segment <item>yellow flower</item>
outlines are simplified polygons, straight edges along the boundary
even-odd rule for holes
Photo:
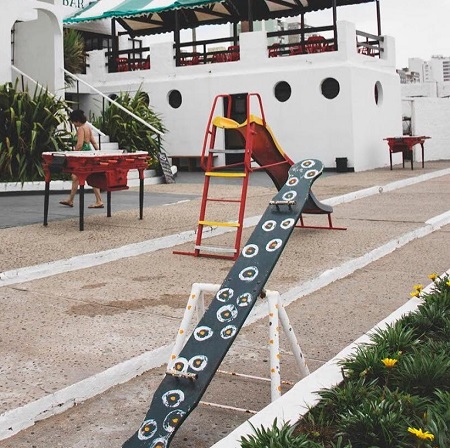
[[[386,368],[391,368],[395,366],[395,364],[399,361],[396,359],[389,358],[385,358],[380,361],[385,365]]]
[[[429,274],[428,277],[430,279],[433,281],[435,281],[438,276],[438,274],[436,273],[431,273],[433,274]]]
[[[450,280],[446,282],[446,285],[450,287]]]
[[[415,284],[413,287],[413,289],[419,291],[419,293],[422,289],[423,291],[423,285],[421,284]]]
[[[422,429],[418,429],[410,427],[409,426],[408,431],[412,434],[413,434],[417,437],[422,440],[434,440],[435,436],[431,433],[427,431],[422,431]]]
[[[410,293],[411,298],[412,297],[418,297],[420,295],[420,291],[416,290]]]

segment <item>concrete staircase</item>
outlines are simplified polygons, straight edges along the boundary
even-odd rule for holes
[[[118,143],[116,142],[112,142],[110,141],[110,137],[106,135],[104,136],[97,134],[94,133],[94,137],[101,150],[116,150],[120,149]]]

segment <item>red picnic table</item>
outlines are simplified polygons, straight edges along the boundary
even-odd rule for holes
[[[388,142],[389,148],[390,164],[390,168],[392,171],[392,153],[402,152],[402,157],[403,169],[405,165],[405,158],[407,159],[409,155],[411,162],[411,169],[413,169],[413,160],[414,158],[413,149],[415,145],[420,144],[421,146],[422,164],[422,168],[424,168],[424,144],[425,140],[431,138],[426,136],[402,136],[400,137],[390,137],[383,139]]]

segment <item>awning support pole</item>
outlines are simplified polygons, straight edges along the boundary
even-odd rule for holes
[[[333,25],[334,41],[335,51],[339,50],[338,49],[337,29],[337,9],[336,0],[333,0],[332,6],[333,14]]]
[[[382,31],[381,30],[381,17],[380,8],[380,4],[379,0],[376,0],[376,4],[377,20],[377,24],[378,36],[381,36]]]
[[[113,72],[117,72],[117,67],[118,49],[119,51],[118,44],[118,38],[116,34],[116,19],[113,18],[111,21],[111,25],[112,45],[111,49],[112,51],[112,60],[109,61],[111,64]]]
[[[179,11],[175,9],[175,28],[174,32],[175,50],[176,65],[178,66],[180,63],[181,56],[180,45],[180,36],[179,15]]]

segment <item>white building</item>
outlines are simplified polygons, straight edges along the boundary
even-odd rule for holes
[[[151,69],[145,70],[109,73],[106,66],[106,50],[90,51],[87,73],[80,78],[107,95],[142,89],[149,95],[151,105],[162,117],[168,131],[164,139],[164,148],[170,156],[200,156],[206,124],[214,97],[219,94],[244,95],[255,92],[261,95],[266,119],[283,150],[295,161],[311,157],[320,159],[328,169],[336,168],[336,158],[347,158],[349,167],[359,171],[388,165],[389,159],[385,137],[402,135],[402,109],[399,77],[395,69],[395,41],[387,35],[380,38],[380,58],[359,52],[356,44],[358,36],[354,24],[347,22],[337,22],[338,45],[335,51],[269,57],[266,31],[247,32],[240,35],[240,59],[227,63],[177,66],[174,60],[172,42],[156,43],[150,47]],[[63,93],[62,20],[66,8],[74,8],[80,4],[61,0],[15,0],[1,19],[3,41],[0,71],[0,83],[12,80],[16,75],[10,64],[14,52],[14,64],[32,78],[54,91]],[[86,111],[95,111],[101,102],[88,87],[80,86],[82,108]],[[14,28],[14,46],[8,45]],[[261,112],[256,108],[252,113],[257,115]]]
[[[419,73],[421,83],[422,82],[446,82],[450,81],[450,57],[446,57],[439,55],[435,55],[428,61],[418,58],[410,58],[408,63],[410,71],[413,71]]]

